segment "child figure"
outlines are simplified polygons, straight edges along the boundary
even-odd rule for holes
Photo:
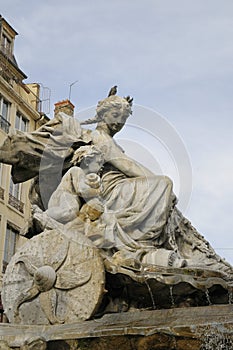
[[[94,146],[82,146],[76,151],[72,160],[74,165],[63,177],[60,183],[50,199],[48,204],[47,215],[58,222],[65,224],[72,221],[80,215],[80,219],[84,215],[90,215],[90,221],[94,221],[95,214],[99,217],[103,211],[102,205],[100,200],[101,188],[101,180],[98,174],[104,162],[103,156],[99,149]],[[95,197],[95,203],[99,202],[99,211],[94,214],[94,207],[91,211],[90,202],[88,207],[88,202]]]
[[[81,146],[75,153],[72,161],[74,165],[63,177],[60,184],[50,198],[48,205],[48,209],[44,212],[37,206],[34,210],[34,218],[42,225],[42,230],[47,229],[56,229],[66,233],[67,236],[75,238],[79,234],[85,234],[98,248],[110,249],[114,244],[105,238],[106,228],[106,224],[105,220],[101,220],[104,208],[101,198],[101,179],[98,173],[102,167],[104,161],[103,156],[99,149],[93,146]]]

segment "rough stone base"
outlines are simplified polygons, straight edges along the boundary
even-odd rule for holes
[[[190,349],[195,350],[217,349],[233,350],[233,305],[218,305],[218,306],[179,308],[163,310],[145,311],[137,311],[118,314],[108,314],[99,319],[92,320],[74,324],[35,326],[4,324],[0,325],[0,350],[16,349],[25,350],[94,350],[152,350],[157,349],[186,350]]]
[[[112,337],[87,339],[72,341],[66,343],[61,341],[53,342],[48,343],[48,350],[114,350],[159,350],[169,350],[167,349],[176,350],[199,350],[201,346],[201,341],[196,339],[185,338],[181,338],[177,339],[173,337],[166,335],[155,334],[150,336],[116,336]]]

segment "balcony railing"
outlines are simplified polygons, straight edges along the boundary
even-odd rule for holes
[[[0,189],[0,199],[4,200],[4,190],[1,186]]]
[[[18,210],[19,212],[23,213],[24,211],[24,203],[22,202],[18,199],[13,196],[9,193],[9,202],[8,200],[9,205],[10,205],[14,208]]]
[[[11,124],[1,115],[0,116],[0,128],[6,132],[7,134],[9,131],[9,129]]]
[[[2,263],[2,273],[5,273],[8,263],[9,262],[7,262],[3,260]]]

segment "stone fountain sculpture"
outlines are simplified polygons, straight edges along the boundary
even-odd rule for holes
[[[34,178],[29,195],[32,208],[31,218],[22,232],[29,240],[12,258],[4,275],[2,297],[6,315],[11,323],[26,324],[48,324],[73,323],[100,317],[109,312],[125,312],[140,309],[159,309],[175,307],[203,306],[209,303],[218,304],[228,303],[233,288],[233,268],[217,255],[210,245],[196,230],[177,208],[177,200],[173,192],[171,180],[167,177],[154,174],[143,166],[127,156],[112,137],[122,129],[131,113],[132,97],[121,98],[113,93],[98,103],[95,117],[81,123],[77,120],[62,113],[32,133],[18,131],[8,136],[0,150],[0,161],[12,165],[12,176],[15,183]],[[96,130],[91,130],[81,125],[97,123]]]

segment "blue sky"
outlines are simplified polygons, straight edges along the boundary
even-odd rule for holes
[[[110,87],[117,83],[120,95],[130,95],[134,96],[136,120],[131,117],[128,123],[133,125],[125,129],[119,138],[128,153],[156,171],[160,171],[173,178],[177,195],[182,195],[187,191],[191,193],[189,204],[184,207],[184,212],[194,225],[210,242],[220,255],[233,264],[232,210],[233,204],[233,101],[232,97],[233,69],[233,2],[229,0],[122,0],[115,1],[97,0],[51,0],[34,2],[27,0],[7,0],[1,7],[1,13],[16,30],[19,34],[15,43],[15,53],[19,66],[28,76],[27,82],[39,82],[51,90],[50,116],[52,116],[54,102],[69,97],[69,86],[73,81],[79,80],[72,88],[71,100],[76,106],[76,113],[85,110],[91,114],[93,110],[89,108],[105,97]],[[138,118],[147,121],[141,136],[138,132]],[[171,133],[169,138],[161,134],[163,122]],[[177,158],[179,151],[182,156]]]

